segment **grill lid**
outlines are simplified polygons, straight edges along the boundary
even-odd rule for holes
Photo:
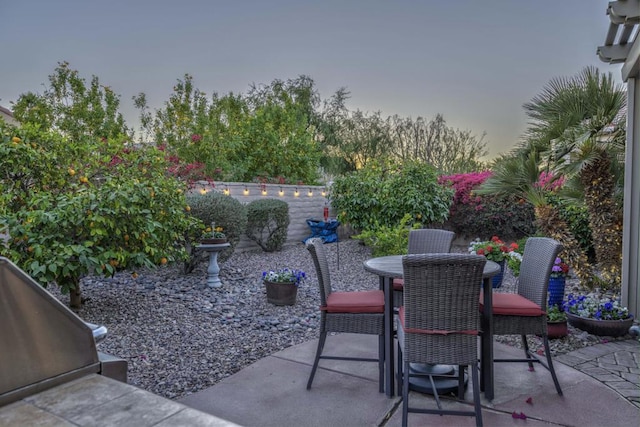
[[[0,256],[0,405],[89,373],[100,371],[100,365],[92,330],[75,314],[13,263],[6,258]]]

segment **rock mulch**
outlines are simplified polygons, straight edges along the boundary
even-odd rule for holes
[[[209,288],[206,284],[206,263],[202,263],[191,273],[185,276],[180,265],[167,266],[153,270],[137,271],[139,277],[133,278],[130,272],[121,272],[110,278],[88,277],[81,282],[85,304],[77,313],[86,321],[105,325],[109,331],[107,338],[98,345],[99,350],[128,360],[129,383],[171,399],[179,398],[211,386],[256,361],[285,348],[316,338],[319,320],[319,298],[314,267],[310,256],[301,243],[273,253],[253,252],[237,253],[221,265],[222,288]],[[335,290],[353,290],[374,289],[378,288],[378,277],[364,271],[362,264],[370,256],[370,250],[353,239],[325,245],[332,273],[332,284]],[[307,272],[308,280],[299,287],[296,305],[279,307],[268,303],[261,279],[262,271],[282,267],[297,268]],[[552,353],[557,355],[600,342],[599,338],[570,327],[570,336],[552,341]],[[508,272],[499,291],[514,290],[515,280]],[[520,337],[502,336],[497,341],[520,346]],[[541,348],[541,343],[534,338],[530,344],[535,348]],[[68,297],[57,294],[66,304]]]

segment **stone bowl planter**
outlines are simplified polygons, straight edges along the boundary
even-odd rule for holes
[[[621,320],[601,320],[577,316],[571,313],[567,313],[568,321],[572,326],[597,336],[608,336],[617,337],[622,336],[628,333],[630,328],[633,324],[634,316]]]

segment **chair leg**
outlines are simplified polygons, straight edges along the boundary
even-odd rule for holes
[[[403,401],[402,418],[402,427],[407,427],[408,423],[408,411],[409,407],[408,403],[409,397],[409,362],[403,362],[403,378],[402,397]]]
[[[529,359],[531,358],[530,352],[526,335],[521,335],[522,339],[522,342],[526,358]],[[530,361],[528,361],[529,370],[532,371],[534,370],[533,363]]]
[[[401,393],[403,384],[403,377],[404,373],[403,372],[402,349],[399,342],[397,344],[397,349],[396,353],[397,357],[397,363],[396,361],[397,368],[396,372],[397,372],[396,376],[397,386],[398,393]]]
[[[464,375],[466,367],[466,366],[461,365],[459,366],[458,367],[458,399],[463,401],[464,397]]]
[[[384,392],[384,385],[385,351],[385,344],[384,335],[379,335],[378,363],[379,371],[379,392],[382,393]]]
[[[325,343],[327,332],[321,332],[320,335],[317,349],[314,362],[307,385],[307,390],[310,389],[316,372],[321,354]]]
[[[559,395],[563,395],[560,385],[558,381],[552,361],[549,343],[547,334],[543,335],[543,340],[548,368],[552,376],[556,390]]]
[[[470,365],[470,370],[471,370],[473,386],[474,404],[476,420],[476,427],[482,427],[483,425],[481,409],[480,396],[479,378],[478,371],[478,367],[477,363]]]

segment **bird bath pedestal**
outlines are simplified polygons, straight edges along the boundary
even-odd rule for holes
[[[230,243],[223,243],[221,244],[202,244],[198,245],[198,248],[209,253],[209,265],[207,271],[208,275],[207,282],[208,287],[221,287],[222,285],[219,277],[219,273],[220,269],[217,261],[218,253],[226,248],[230,247]]]

